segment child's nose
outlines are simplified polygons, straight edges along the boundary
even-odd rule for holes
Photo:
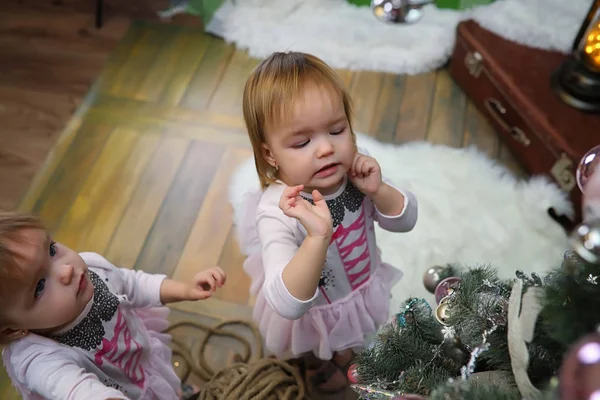
[[[73,277],[74,269],[72,265],[68,264],[65,264],[60,267],[59,275],[59,279],[62,285],[70,285],[73,279]]]
[[[319,157],[323,157],[329,155],[333,152],[333,147],[332,143],[328,140],[323,140],[320,144],[318,148],[319,153]]]

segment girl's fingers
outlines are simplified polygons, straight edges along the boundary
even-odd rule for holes
[[[355,176],[357,176],[361,178],[363,177],[363,172],[362,167],[364,164],[364,160],[362,157],[357,159],[357,162],[355,166]]]
[[[363,175],[367,175],[370,171],[372,166],[368,162],[364,162],[362,166],[362,171]]]
[[[359,173],[360,169],[358,168],[362,158],[361,156],[357,156],[354,161],[351,170],[352,168],[352,175],[355,176]]]
[[[295,207],[296,203],[296,196],[289,197],[288,198],[287,193],[284,192],[284,194],[280,200],[279,205],[280,209],[284,211],[286,211],[291,208]]]

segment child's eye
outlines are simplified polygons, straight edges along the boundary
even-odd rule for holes
[[[301,148],[306,146],[310,141],[311,140],[307,140],[307,141],[291,146],[294,148]]]
[[[51,241],[49,248],[49,253],[51,257],[55,256],[57,252],[57,248],[56,243],[55,241]]]
[[[333,132],[330,132],[331,135],[338,135],[344,132],[345,129],[341,129]]]
[[[34,296],[37,299],[42,293],[44,289],[45,285],[45,279],[40,279],[37,284],[35,289]]]

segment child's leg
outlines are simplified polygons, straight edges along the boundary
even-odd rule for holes
[[[354,361],[355,355],[354,351],[351,349],[346,349],[334,353],[333,359],[332,361],[347,379],[348,370]]]
[[[354,360],[355,354],[352,349],[347,349],[339,351],[338,351],[334,353],[333,361],[340,367],[347,366],[345,365],[350,366],[353,360]]]
[[[338,392],[346,387],[348,383],[347,379],[342,372],[332,361],[319,359],[310,353],[303,357],[306,367],[305,375],[306,375],[308,386],[313,387],[319,391],[326,393]]]

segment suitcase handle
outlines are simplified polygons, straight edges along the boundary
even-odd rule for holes
[[[515,126],[508,124],[504,117],[506,114],[506,110],[499,100],[492,98],[487,98],[484,100],[484,104],[488,112],[495,121],[500,125],[503,130],[510,132],[512,138],[526,147],[530,145],[531,142],[523,130]]]

